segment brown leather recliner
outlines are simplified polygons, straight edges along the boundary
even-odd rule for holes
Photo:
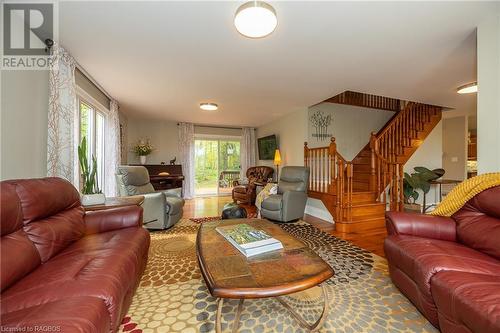
[[[142,207],[132,206],[85,213],[80,203],[79,193],[68,181],[58,178],[0,181],[1,212],[1,331],[29,331],[44,327],[55,332],[115,332],[127,311],[146,265],[150,240],[149,233],[142,226]]]
[[[239,180],[234,181],[233,185],[232,196],[234,202],[237,202],[253,204],[255,203],[256,195],[256,187],[255,182],[267,183],[268,179],[273,177],[274,169],[270,167],[266,166],[255,166],[249,168],[246,172],[246,176],[248,180],[248,184],[241,184]]]
[[[389,235],[385,241],[385,252],[389,265],[390,274],[393,282],[412,302],[434,326],[439,327],[443,333],[500,333],[500,185],[486,190],[477,195],[451,217],[443,217],[395,212],[388,212],[386,216],[387,228]]]

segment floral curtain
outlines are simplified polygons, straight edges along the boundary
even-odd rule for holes
[[[75,74],[75,60],[60,46],[56,44],[52,49],[52,59],[49,70],[49,95],[48,128],[47,167],[47,175],[51,176],[64,178],[71,182],[75,187],[79,188],[79,170],[77,156],[78,128],[78,109],[76,93]]]
[[[242,135],[240,151],[241,171],[241,178],[246,178],[246,172],[249,167],[255,166],[256,160],[256,147],[255,128],[242,128]]]
[[[118,188],[116,180],[116,176],[117,169],[121,162],[120,132],[119,113],[118,114],[119,106],[116,100],[111,100],[108,115],[106,122],[105,134],[106,138],[106,145],[105,149],[106,155],[104,161],[104,176],[105,182],[103,191],[106,196],[118,196]]]
[[[180,123],[178,127],[179,141],[180,162],[182,166],[183,172],[185,179],[183,183],[183,194],[184,198],[189,199],[194,198],[194,156],[195,150],[194,129],[194,125],[191,123]]]

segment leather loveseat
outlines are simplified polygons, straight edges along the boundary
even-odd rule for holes
[[[1,215],[1,332],[115,332],[127,311],[146,265],[150,239],[148,231],[142,228],[142,207],[132,206],[85,213],[80,203],[79,192],[68,182],[59,178],[36,179],[4,181],[0,183]]]
[[[477,195],[451,217],[443,217],[395,212],[388,212],[386,216],[387,228],[389,235],[385,241],[385,253],[389,264],[390,274],[393,282],[412,302],[433,325],[440,328],[443,333],[500,333],[500,185],[484,191]]]

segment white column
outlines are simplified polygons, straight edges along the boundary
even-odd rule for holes
[[[477,31],[477,70],[478,84],[477,115],[478,167],[478,173],[496,172],[500,172],[500,4],[497,4],[497,8],[495,13],[491,13],[489,17],[479,24]]]

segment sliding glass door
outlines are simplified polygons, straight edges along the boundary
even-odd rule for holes
[[[201,138],[195,140],[195,195],[200,196],[223,195],[230,195],[233,187],[233,181],[239,178],[240,170],[240,141],[236,139],[220,138]]]

